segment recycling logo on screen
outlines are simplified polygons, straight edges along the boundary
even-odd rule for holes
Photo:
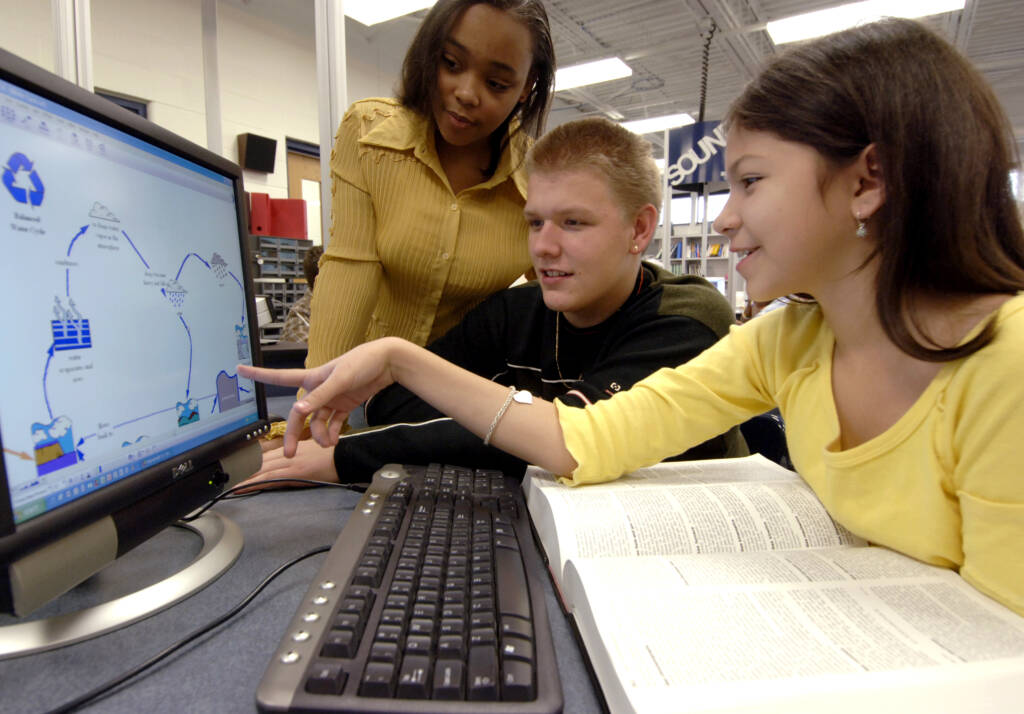
[[[44,195],[44,186],[30,159],[20,152],[16,152],[11,155],[3,169],[3,183],[6,189],[17,202],[34,206],[41,205]]]

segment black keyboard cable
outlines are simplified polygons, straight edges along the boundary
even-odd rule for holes
[[[289,568],[310,557],[327,551],[332,547],[328,545],[316,548],[293,559],[278,568],[268,576],[250,593],[241,601],[227,612],[183,638],[141,664],[82,695],[48,712],[48,714],[60,714],[73,711],[94,700],[161,661],[182,647],[210,631],[233,617],[243,609],[275,579]]]
[[[249,489],[253,487],[240,484],[224,491],[212,499],[200,508],[183,517],[178,521],[186,523],[196,520],[217,503],[222,500],[231,500],[250,497],[265,493],[272,493],[276,490],[269,490],[264,489],[239,493],[242,488]],[[368,484],[350,483],[345,484],[334,482],[329,482],[298,478],[278,478],[258,482],[262,485],[279,484],[299,484],[312,487],[327,487],[340,488],[360,493],[365,492]]]

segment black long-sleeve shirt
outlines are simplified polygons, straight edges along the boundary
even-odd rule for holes
[[[729,304],[712,285],[698,276],[678,275],[646,263],[639,272],[634,291],[618,311],[597,326],[579,329],[545,306],[540,287],[535,282],[504,290],[484,301],[443,337],[428,345],[429,350],[470,371],[504,385],[530,390],[535,395],[581,407],[623,390],[662,367],[674,367],[692,358],[725,335],[734,318]],[[511,475],[523,474],[525,462],[494,447],[483,445],[481,439],[398,384],[386,388],[367,403],[366,414],[370,429],[341,436],[333,456],[341,482],[369,481],[374,471],[386,463],[448,463],[480,468],[498,468]],[[737,456],[748,453],[738,429],[733,429],[677,457],[689,459]]]

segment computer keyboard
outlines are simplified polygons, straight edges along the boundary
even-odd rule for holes
[[[265,673],[257,693],[257,707],[264,712],[342,712],[546,714],[562,711],[562,695],[544,600],[543,567],[535,547],[519,482],[498,472],[432,464],[428,466],[389,465],[379,470],[337,539],[303,599]]]

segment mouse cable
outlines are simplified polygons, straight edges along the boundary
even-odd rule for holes
[[[146,670],[189,643],[212,630],[233,617],[243,609],[275,579],[288,569],[306,559],[329,550],[331,546],[322,546],[305,553],[280,566],[268,576],[251,592],[229,611],[183,638],[141,664],[84,694],[48,712],[48,714],[62,714],[73,711],[97,698]]]

